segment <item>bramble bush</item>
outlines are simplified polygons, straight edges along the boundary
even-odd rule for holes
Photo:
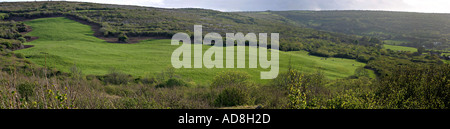
[[[242,105],[248,104],[250,97],[248,92],[235,86],[233,87],[228,87],[223,90],[214,101],[214,105],[217,107],[226,107]]]
[[[253,90],[253,84],[249,81],[250,77],[249,73],[238,71],[225,71],[227,72],[222,72],[217,75],[213,80],[211,87],[212,88],[223,89],[218,95],[216,99],[214,100],[214,104],[216,107],[229,106],[236,106],[248,104],[254,104],[252,97],[250,94],[250,91]]]
[[[243,85],[248,85],[249,83],[250,76],[248,73],[240,71],[224,71],[215,76],[211,85],[212,88],[224,88],[228,86]]]
[[[26,82],[27,83],[23,83],[19,85],[18,86],[17,90],[21,96],[21,97],[26,99],[27,101],[34,96],[35,92],[35,86],[36,88],[35,84]]]
[[[434,64],[436,65],[404,65],[398,66],[392,71],[391,75],[383,76],[381,78],[379,87],[376,93],[379,100],[386,108],[415,109],[448,109],[450,102],[450,64],[446,64],[440,65]]]
[[[15,55],[17,58],[24,59],[25,57],[26,56],[22,53],[15,53]]]
[[[126,34],[122,33],[118,36],[118,41],[121,43],[127,43],[129,39]]]
[[[109,74],[105,75],[104,79],[103,80],[104,82],[108,84],[112,84],[119,85],[123,84],[127,85],[130,80],[130,76],[114,68],[110,70]]]
[[[176,78],[172,78],[170,79],[169,79],[165,82],[157,85],[156,87],[159,88],[166,88],[181,87],[188,87],[189,85],[187,83],[180,79]]]

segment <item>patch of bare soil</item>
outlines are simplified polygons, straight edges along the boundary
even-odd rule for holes
[[[34,47],[34,45],[24,45],[23,49]]]

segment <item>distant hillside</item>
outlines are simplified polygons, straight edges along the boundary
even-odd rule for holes
[[[288,23],[294,23],[293,25],[317,29],[322,30],[342,33],[355,35],[370,36],[376,37],[385,40],[389,40],[400,41],[404,46],[419,47],[425,45],[426,48],[433,49],[445,49],[449,50],[450,46],[450,14],[435,14],[421,13],[399,12],[373,11],[267,11],[265,12],[239,12],[239,14],[256,18],[271,19],[280,19]]]
[[[251,32],[258,33],[280,33],[281,50],[289,51],[302,49],[307,50],[314,48],[311,44],[319,43],[328,47],[332,43],[354,43],[357,37],[337,33],[317,31],[318,30],[297,26],[293,26],[294,22],[291,24],[285,24],[285,19],[276,19],[270,20],[246,16],[234,13],[216,11],[212,10],[187,8],[185,9],[170,9],[134,6],[116,5],[76,2],[22,2],[16,3],[8,2],[4,2],[0,4],[0,13],[5,14],[2,19],[9,20],[21,20],[47,17],[64,16],[79,21],[86,22],[95,28],[97,33],[95,33],[97,37],[116,37],[122,34],[132,37],[164,37],[169,38],[174,34],[178,32],[183,32],[192,33],[194,24],[203,25],[203,32],[217,32],[223,34],[240,32],[247,33]]]
[[[364,22],[364,17],[357,21],[371,30],[376,30],[380,35],[359,36],[366,33],[360,33],[332,32],[326,29],[319,30],[322,25],[326,28],[336,29],[354,27],[347,30],[360,30],[357,25],[348,24],[337,19],[345,14],[349,15],[348,21],[355,20],[359,13],[377,13],[372,12],[348,11],[351,14],[346,14],[347,11],[322,12],[300,11],[272,12],[222,12],[213,10],[189,8],[183,9],[172,9],[119,5],[102,4],[81,2],[1,2],[0,5],[0,29],[0,38],[4,47],[12,50],[26,48],[21,43],[34,37],[28,37],[21,34],[33,30],[29,26],[17,21],[21,21],[47,17],[65,17],[91,26],[94,31],[94,36],[104,39],[109,42],[124,43],[136,42],[143,39],[149,38],[171,38],[174,33],[181,32],[185,32],[193,35],[193,25],[203,25],[203,34],[211,32],[216,32],[221,34],[242,32],[245,34],[250,32],[259,33],[280,33],[280,50],[285,51],[296,51],[303,50],[308,51],[310,55],[314,55],[324,57],[332,57],[352,59],[356,59],[361,62],[366,63],[382,55],[388,55],[393,56],[397,54],[384,51],[382,42],[379,38],[387,39],[415,41],[419,36],[413,36],[406,34],[402,34],[402,38],[398,38],[397,33],[388,34],[383,30],[372,29],[371,24]],[[419,44],[425,43],[425,39],[431,41],[438,38],[420,38]],[[447,42],[442,41],[441,44],[446,46]],[[315,18],[319,20],[308,20],[307,16],[311,19]],[[444,39],[446,40],[446,36],[440,36]],[[373,19],[369,15],[367,19]],[[306,21],[312,21],[309,23],[303,23]],[[310,27],[312,26],[317,26],[320,28]]]

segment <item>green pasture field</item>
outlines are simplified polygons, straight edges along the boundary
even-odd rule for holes
[[[390,49],[396,51],[404,51],[417,52],[417,48],[411,47],[399,46],[393,45],[389,45],[385,44],[384,47],[386,49]]]
[[[38,65],[52,67],[65,72],[70,72],[70,68],[75,65],[82,70],[84,75],[103,75],[108,73],[110,69],[114,68],[136,77],[158,76],[158,73],[171,66],[171,56],[173,51],[180,46],[170,45],[171,39],[155,39],[145,40],[138,43],[130,44],[109,43],[94,36],[91,27],[63,17],[55,18],[44,18],[27,21],[25,23],[33,27],[33,31],[26,35],[39,37],[39,39],[24,44],[27,45],[35,45],[33,47],[16,51],[16,53],[22,53],[30,60]],[[292,67],[307,73],[315,72],[319,70],[323,72],[328,79],[335,79],[344,78],[353,75],[356,68],[366,65],[355,60],[336,58],[325,58],[308,55],[307,51],[295,51],[293,52],[280,52],[280,73],[286,71],[291,61]],[[211,69],[203,68],[197,68],[185,69],[187,68],[176,69],[176,74],[183,79],[200,84],[209,84],[215,75],[219,72],[230,70],[240,70],[248,72],[256,82],[267,84],[268,80],[260,80],[260,71],[269,71],[269,69],[258,68],[254,69],[246,68],[242,69],[234,68],[215,68]],[[203,45],[203,53],[212,46]],[[246,61],[248,65],[248,51]],[[394,48],[392,45],[387,48]],[[245,49],[255,49],[247,47]]]

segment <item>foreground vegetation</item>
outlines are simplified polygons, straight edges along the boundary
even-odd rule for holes
[[[81,72],[75,66],[70,73],[62,74],[57,71],[36,66],[24,60],[13,56],[8,58],[2,55],[2,72],[0,72],[0,109],[10,108],[17,109],[27,108],[34,109],[118,109],[150,108],[167,109],[179,109],[194,108],[198,109],[248,105],[258,105],[265,109],[291,108],[296,109],[378,109],[382,108],[397,109],[448,109],[449,103],[449,86],[450,65],[413,65],[399,66],[389,75],[382,76],[378,79],[369,79],[364,71],[358,71],[354,78],[331,80],[326,79],[320,71],[312,74],[306,74],[294,69],[286,70],[276,79],[267,84],[258,84],[251,80],[251,76],[245,72],[239,71],[228,71],[217,74],[209,87],[201,86],[194,87],[190,84],[170,74],[166,74],[164,83],[157,83],[150,80],[139,80],[125,85],[117,83],[123,77],[123,73],[112,71],[105,77],[111,80],[106,79],[102,81],[97,78],[83,77]]]

